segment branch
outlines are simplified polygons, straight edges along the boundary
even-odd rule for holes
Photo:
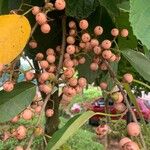
[[[62,21],[62,47],[61,47],[62,49],[59,61],[58,68],[56,75],[57,80],[59,77],[60,71],[62,67],[63,59],[65,51],[66,43],[66,16],[63,16]],[[40,121],[42,117],[42,113],[44,112],[46,105],[49,100],[51,96],[51,93],[49,93],[46,97],[44,101],[44,103],[42,107],[42,109],[40,113],[40,115],[38,119],[37,123],[35,127],[38,127],[40,123]],[[34,132],[33,130],[32,136],[31,136],[27,146],[26,150],[30,150],[30,148],[35,137]],[[54,89],[54,84],[53,87]]]
[[[134,112],[133,112],[129,102],[127,98],[126,94],[122,86],[122,85],[117,78],[115,73],[114,72],[112,68],[106,60],[103,60],[105,64],[106,64],[110,75],[114,80],[120,91],[123,96],[124,99],[126,103],[127,107],[129,110],[132,116],[134,123],[135,121],[138,125],[138,122]],[[140,134],[140,138],[141,138],[144,149],[145,150],[147,150],[143,135],[142,134],[141,132]]]
[[[57,79],[59,78],[59,74],[61,70],[62,66],[63,59],[65,51],[66,43],[66,16],[63,16],[62,21],[62,33],[63,31],[62,35],[62,39],[61,52],[59,61],[58,68],[56,75],[56,79]]]

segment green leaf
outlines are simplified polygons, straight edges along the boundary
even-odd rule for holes
[[[143,49],[146,57],[150,60],[150,50],[147,49],[146,46],[143,46]]]
[[[69,120],[66,124],[66,125],[56,132],[54,134],[52,137],[52,138],[48,143],[47,148],[46,146],[46,150],[56,150],[66,142],[80,127],[90,118],[94,115],[95,115],[95,113],[91,111],[88,111],[80,115],[77,115]]]
[[[143,53],[132,50],[123,50],[125,51],[121,51],[123,55],[131,64],[138,73],[146,80],[150,82],[150,61]]]
[[[150,49],[150,29],[149,31],[150,25],[150,1],[148,0],[130,0],[130,15],[129,19],[131,23],[131,27],[132,25],[134,35],[140,40],[143,44],[144,45],[149,49]]]
[[[28,106],[30,105],[34,97],[36,92],[36,88],[34,84],[26,82],[22,82],[17,84],[16,83],[14,90],[11,92],[0,91],[0,122],[4,122],[8,121],[17,115],[22,111]]]
[[[21,3],[21,1],[19,0],[12,0],[14,1],[10,0],[0,0],[0,14],[7,14],[12,10],[18,9]]]
[[[130,48],[136,48],[137,46],[137,40],[135,36],[133,34],[132,28],[131,28],[129,20],[129,13],[125,12],[121,12],[120,14],[116,19],[116,24],[117,28],[121,29],[120,30],[124,28],[128,29],[129,33],[129,35],[127,39],[124,38],[120,36],[118,38],[118,43],[120,50]]]
[[[98,5],[99,4],[97,0],[67,0],[66,3],[67,1],[66,11],[66,15],[69,16],[77,18],[87,18],[94,10],[95,12],[95,10]]]
[[[109,14],[114,17],[114,16],[118,16],[119,14],[119,10],[117,6],[117,3],[113,0],[109,1],[111,0],[99,0],[101,6],[105,7]]]
[[[130,8],[130,2],[128,1],[124,1],[121,3],[117,4],[117,5],[121,11],[125,12],[129,12]]]
[[[95,79],[99,77],[99,74],[102,72],[100,70],[94,71],[93,72],[90,68],[90,65],[93,61],[93,53],[87,53],[87,55],[82,55],[84,56],[86,60],[85,63],[77,66],[78,74],[79,77],[85,77],[87,79],[88,83],[92,83],[96,80]]]

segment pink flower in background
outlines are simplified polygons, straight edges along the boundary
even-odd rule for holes
[[[81,106],[78,104],[77,103],[73,104],[73,106],[71,108],[71,112],[74,113],[79,113],[81,110]]]

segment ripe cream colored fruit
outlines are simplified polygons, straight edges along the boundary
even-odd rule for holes
[[[74,21],[70,21],[69,24],[69,28],[73,29],[76,28],[76,23]]]
[[[66,95],[72,97],[76,95],[76,90],[72,87],[68,87],[68,89],[66,93]]]
[[[110,49],[111,47],[111,41],[109,40],[106,40],[102,41],[101,45],[103,49]]]
[[[40,7],[36,6],[35,5],[32,9],[32,13],[33,15],[37,15],[41,10],[40,11]]]
[[[92,45],[90,46],[94,48],[95,46],[99,46],[99,41],[96,39],[91,39],[90,44]]]
[[[49,73],[47,72],[43,72],[40,77],[41,79],[41,80],[45,81],[49,79]]]
[[[94,53],[98,55],[100,54],[102,50],[100,46],[95,46],[93,49]]]
[[[23,119],[28,120],[30,120],[32,118],[33,114],[31,110],[29,109],[28,109],[24,110],[24,112],[22,114]]]
[[[35,40],[31,40],[29,43],[30,48],[34,49],[37,48],[37,42]]]
[[[27,129],[22,125],[18,127],[16,131],[17,131],[17,136],[16,134],[17,139],[21,140],[25,138],[26,137]]]
[[[69,102],[72,100],[72,97],[65,94],[63,94],[62,97],[63,100]]]
[[[100,26],[96,26],[94,29],[94,31],[95,35],[99,36],[100,35],[103,33],[103,28]]]
[[[90,68],[93,72],[94,71],[98,70],[98,66],[99,67],[97,63],[92,63],[90,64]]]
[[[127,143],[126,143],[123,148],[123,150],[140,150],[140,149],[137,143],[136,143],[132,141],[131,141]]]
[[[67,59],[65,59],[63,65],[64,63],[64,67],[68,68],[72,68],[74,66],[74,62],[69,58]]]
[[[92,50],[91,42],[86,42],[85,45],[85,50],[90,51],[88,50]]]
[[[131,83],[133,80],[133,76],[131,74],[127,73],[125,75],[124,73],[123,80],[124,82]]]
[[[77,94],[78,94],[82,93],[82,89],[83,91],[82,86],[81,88],[78,84],[75,88]]]
[[[36,15],[36,20],[39,25],[41,25],[47,22],[47,18],[45,14],[41,12]]]
[[[83,42],[89,42],[91,38],[89,34],[87,33],[83,33],[85,34],[82,34],[81,38]]]
[[[102,125],[100,125],[95,129],[97,130],[95,130],[97,135],[103,136],[107,134],[109,131],[109,126],[106,124]]]
[[[86,44],[84,42],[80,42],[79,45],[80,48],[83,49],[85,48]]]
[[[50,32],[51,28],[49,24],[47,23],[45,23],[41,25],[41,29],[42,33],[45,33],[46,34]]]
[[[52,92],[52,88],[51,85],[42,84],[41,86],[40,84],[40,90],[46,94],[48,94]]]
[[[75,38],[72,36],[68,36],[66,40],[68,44],[74,44],[75,42]]]
[[[123,96],[121,92],[116,92],[111,95],[112,99],[116,102],[114,103],[121,103],[123,100]]]
[[[84,87],[87,85],[87,80],[84,78],[82,77],[78,79],[78,82],[79,86],[83,88]]]
[[[73,77],[68,80],[69,85],[74,87],[75,86],[76,86],[78,82],[77,78]]]
[[[87,20],[84,19],[79,22],[79,26],[82,30],[86,30],[87,29],[89,25]]]
[[[25,73],[25,77],[27,81],[29,81],[33,79],[34,77],[34,73],[30,71],[29,71]]]
[[[111,58],[112,54],[113,53],[109,50],[104,50],[102,53],[103,58],[107,60],[109,60]]]
[[[47,71],[50,73],[52,73],[56,71],[56,66],[54,64],[50,64],[52,65],[49,65],[49,67]]]
[[[76,30],[74,29],[70,29],[69,31],[69,35],[75,37],[77,34]]]
[[[73,59],[74,66],[78,66],[79,64],[78,60],[77,59]]]
[[[56,0],[54,5],[57,10],[63,10],[66,6],[66,4],[65,0]]]
[[[137,123],[133,122],[132,122],[128,124],[127,127],[127,131],[130,136],[138,136],[139,135],[141,131],[140,127]]]
[[[66,68],[68,69],[64,70],[64,74],[65,78],[71,78],[74,74],[75,72],[73,68]]]
[[[37,106],[35,109],[36,114],[37,113],[40,113],[42,109],[42,107],[41,106]]]
[[[119,142],[119,147],[122,148],[123,148],[123,147],[126,143],[131,142],[131,139],[127,138],[129,137],[126,137],[122,138]]]
[[[14,123],[18,122],[19,118],[19,116],[15,116],[15,117],[11,119],[11,122]]]
[[[115,109],[120,113],[124,112],[127,108],[124,103],[115,103],[114,106]]]
[[[24,150],[22,146],[18,146],[14,148],[16,149],[14,150]]]
[[[48,117],[52,117],[54,113],[54,110],[52,109],[47,109],[46,112],[46,116]]]
[[[7,92],[11,92],[14,88],[14,84],[10,81],[6,81],[3,85],[3,90]]]
[[[107,84],[106,82],[102,82],[100,83],[100,87],[102,90],[106,90],[108,85]]]
[[[115,37],[119,35],[119,30],[117,28],[113,28],[111,31],[111,35]]]
[[[47,57],[47,61],[50,63],[54,63],[56,59],[56,57],[55,56],[51,54],[52,55],[48,55]]]
[[[37,53],[35,59],[35,60],[40,61],[44,58],[44,55],[41,53]]]
[[[70,59],[70,54],[66,53],[64,55],[65,60],[66,59]]]
[[[68,45],[66,49],[67,53],[70,54],[70,55],[75,53],[75,46],[73,45]]]
[[[128,35],[129,34],[127,29],[122,29],[120,34],[121,34],[122,37],[127,37]]]
[[[40,63],[41,68],[43,69],[47,69],[49,67],[49,63],[45,60],[42,60]]]
[[[110,57],[109,61],[112,62],[116,61],[116,55],[112,53],[111,57]]]
[[[49,47],[46,51],[46,55],[54,55],[55,54],[54,49],[50,48]]]
[[[84,64],[86,60],[85,57],[81,57],[81,59],[80,57],[78,61],[79,63],[80,64]]]

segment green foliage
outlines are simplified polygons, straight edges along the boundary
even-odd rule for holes
[[[78,76],[81,77],[85,77],[90,85],[92,83],[96,80],[97,77],[98,79],[99,75],[101,72],[100,70],[94,71],[93,72],[90,68],[90,64],[92,63],[93,59],[93,53],[86,53],[86,55],[82,55],[85,57],[86,61],[84,64],[78,66],[77,68],[78,72]]]
[[[96,141],[96,134],[91,131],[90,130],[89,132],[87,127],[84,129],[79,129],[79,131],[67,142],[71,147],[72,150],[82,150],[86,148],[86,150],[102,150],[104,149],[102,145],[98,142],[100,141]]]
[[[66,15],[69,16],[77,18],[86,18],[95,10],[98,5],[98,1],[96,0],[67,0]]]
[[[28,106],[30,105],[34,97],[36,92],[36,88],[34,84],[25,82],[17,83],[13,91],[8,94],[8,93],[4,91],[0,91],[0,96],[1,94],[0,101],[0,113],[1,111],[0,118],[0,122],[4,122],[8,121],[17,115],[22,111]]]
[[[123,51],[122,52],[123,56],[127,59],[136,70],[144,79],[150,82],[150,60],[145,57],[145,55],[143,53],[137,52],[133,50],[125,50]]]
[[[131,23],[131,25],[133,29],[133,33],[136,35],[137,39],[139,39],[143,44],[144,45],[149,49],[150,49],[150,32],[149,28],[150,16],[150,11],[149,7],[150,5],[150,1],[146,0],[130,0],[130,12],[129,16],[130,15],[129,19]]]
[[[85,123],[88,119],[92,117],[95,113],[91,111],[88,111],[80,115],[77,115],[72,118],[66,123],[64,127],[63,127],[57,131],[56,131],[52,137],[52,138],[48,143],[47,148],[46,146],[46,150],[50,150],[49,149],[53,150],[57,149],[65,143],[70,137],[71,136]]]
[[[117,3],[116,2],[112,0],[113,1],[107,0],[99,0],[101,6],[105,7],[109,14],[114,18],[114,17],[119,15],[119,10],[117,6]]]
[[[129,35],[127,39],[123,38],[124,37],[119,36],[117,40],[118,40],[117,43],[118,41],[118,45],[120,49],[120,50],[130,48],[136,48],[137,46],[137,40],[136,38],[133,34],[132,28],[131,28],[129,20],[129,14],[126,12],[121,12],[119,16],[117,17],[116,18],[116,24],[117,28],[122,29],[126,28],[127,30],[128,28],[129,34]]]

